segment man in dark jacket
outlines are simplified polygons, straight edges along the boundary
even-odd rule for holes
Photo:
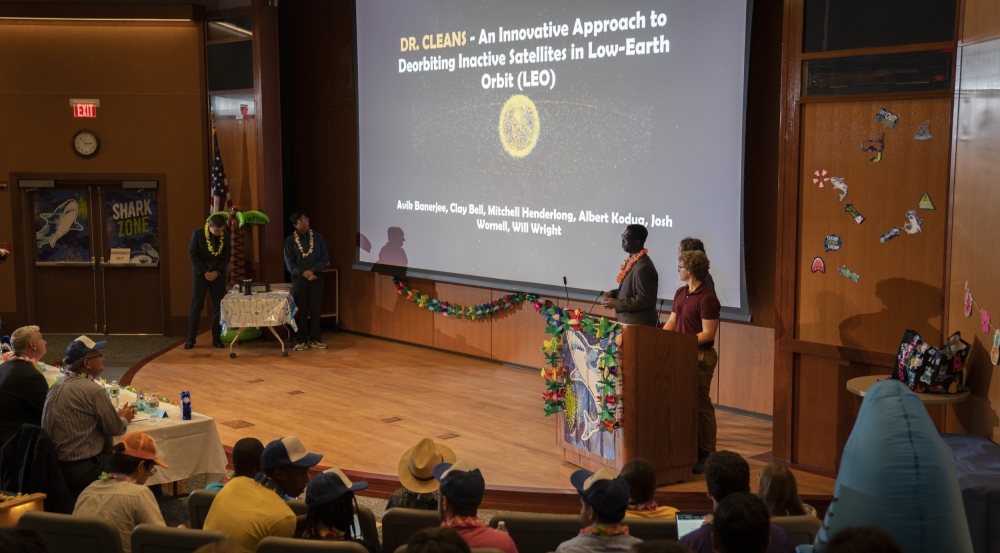
[[[189,257],[192,263],[192,296],[189,323],[188,340],[184,347],[189,350],[195,346],[198,326],[206,292],[210,293],[212,310],[211,314],[213,347],[223,348],[221,337],[221,302],[226,293],[226,270],[231,258],[231,245],[230,234],[226,227],[227,219],[220,215],[213,215],[202,229],[194,229],[189,246]]]
[[[648,256],[644,244],[649,232],[643,225],[634,224],[628,226],[622,236],[622,248],[629,254],[622,266],[617,279],[620,287],[606,294],[602,306],[615,310],[619,321],[625,324],[641,324],[654,327],[658,325],[658,316],[656,308],[656,301],[658,290],[658,274],[653,263]]]
[[[38,326],[25,326],[14,331],[11,336],[11,345],[14,355],[7,361],[0,365],[0,446],[7,442],[18,430],[22,424],[41,425],[41,416],[48,389],[46,379],[34,365],[46,352],[46,343]]]
[[[309,228],[309,219],[304,213],[296,211],[289,218],[296,230],[285,240],[284,257],[286,267],[291,275],[292,285],[292,293],[298,308],[295,318],[297,328],[296,343],[294,350],[298,351],[313,347],[324,349],[328,346],[321,341],[321,310],[323,291],[322,271],[329,263],[328,251],[323,237]]]

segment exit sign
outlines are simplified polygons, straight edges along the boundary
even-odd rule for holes
[[[100,101],[96,99],[71,99],[70,102],[74,118],[97,118],[97,109],[100,105]]]

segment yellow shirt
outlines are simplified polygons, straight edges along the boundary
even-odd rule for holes
[[[630,517],[633,518],[675,518],[678,509],[667,506],[661,506],[656,509],[651,511],[636,511],[630,510],[626,511],[626,518]]]
[[[204,529],[222,531],[234,539],[240,547],[249,553],[253,553],[261,539],[270,536],[292,538],[296,527],[296,518],[293,512],[283,499],[274,491],[247,477],[236,477],[229,481],[217,495],[212,504],[204,524]]]

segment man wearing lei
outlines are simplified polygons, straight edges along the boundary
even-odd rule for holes
[[[12,354],[6,358],[0,366],[0,444],[4,444],[15,435],[23,423],[40,427],[43,407],[49,389],[45,378],[36,367],[37,360],[46,354],[46,343],[38,326],[27,326],[16,329],[11,336]]]
[[[460,460],[453,464],[445,462],[435,465],[433,469],[433,477],[440,483],[438,509],[442,528],[450,528],[456,531],[466,542],[470,548],[494,548],[506,553],[518,553],[516,546],[508,533],[489,527],[485,520],[477,516],[485,491],[485,482],[480,470],[467,461]]]
[[[571,475],[571,483],[580,495],[582,505],[581,516],[584,527],[578,536],[562,543],[556,549],[556,553],[625,553],[642,540],[629,535],[628,526],[622,524],[629,502],[630,491],[627,483],[616,471],[605,467],[594,473],[584,470],[578,470]]]
[[[189,246],[189,255],[192,265],[192,295],[189,322],[188,340],[184,347],[189,350],[195,346],[199,322],[206,293],[210,293],[211,305],[212,337],[213,347],[224,348],[221,338],[221,302],[226,293],[226,270],[231,258],[231,247],[230,232],[226,229],[227,219],[221,215],[217,214],[211,216],[203,228],[194,229]]]
[[[328,348],[321,340],[321,311],[323,292],[322,270],[329,264],[328,251],[323,237],[309,228],[309,219],[304,213],[297,211],[290,216],[290,221],[296,230],[285,240],[284,257],[286,267],[291,275],[292,287],[292,294],[298,308],[295,317],[297,327],[296,344],[293,350],[300,351],[313,347],[321,349]]]
[[[644,246],[648,231],[643,225],[634,224],[628,226],[621,237],[621,248],[629,254],[621,267],[617,280],[619,287],[605,294],[602,306],[615,310],[619,322],[626,324],[640,324],[650,326],[658,326],[658,315],[656,309],[656,301],[658,290],[658,273]]]

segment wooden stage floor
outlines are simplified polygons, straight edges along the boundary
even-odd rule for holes
[[[538,373],[466,356],[343,332],[330,332],[324,338],[330,349],[290,353],[282,358],[277,342],[251,342],[236,347],[237,358],[229,359],[228,350],[211,349],[209,336],[203,335],[192,351],[177,347],[149,361],[134,374],[131,383],[136,389],[177,397],[181,390],[190,390],[194,410],[215,418],[223,444],[230,447],[242,437],[253,436],[265,442],[287,435],[298,435],[310,451],[323,454],[322,466],[336,466],[371,483],[370,494],[385,497],[398,487],[397,468],[401,454],[426,436],[441,441],[481,468],[489,488],[483,507],[550,512],[579,512],[579,501],[568,480],[575,467],[562,461],[555,437],[555,418],[546,418],[541,408],[544,382]],[[756,491],[756,476],[771,451],[771,422],[719,411],[718,416],[718,449],[734,450],[749,459],[752,487]],[[661,488],[657,496],[661,503],[691,509],[712,508],[705,495],[704,477],[691,476],[693,480]],[[795,470],[801,494],[825,506],[833,492],[833,479]]]

